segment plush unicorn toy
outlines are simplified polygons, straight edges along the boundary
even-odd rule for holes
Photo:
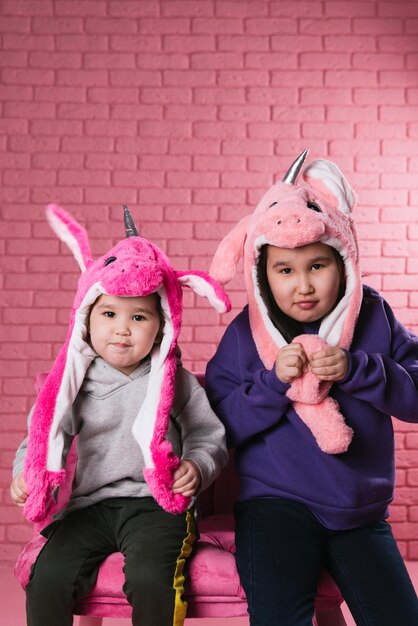
[[[188,508],[191,499],[172,493],[173,474],[179,463],[179,458],[173,454],[171,444],[165,437],[168,428],[170,412],[174,396],[177,342],[181,326],[182,306],[182,286],[189,286],[199,295],[207,297],[211,305],[219,312],[229,311],[230,304],[220,285],[201,271],[180,272],[174,270],[165,254],[156,246],[139,236],[128,209],[124,206],[126,238],[122,240],[105,255],[93,262],[86,231],[58,205],[49,205],[46,210],[49,223],[60,239],[67,244],[79,264],[82,271],[70,319],[68,335],[38,395],[31,421],[27,454],[24,471],[29,495],[25,507],[25,515],[32,521],[40,522],[45,518],[53,489],[64,482],[65,470],[62,466],[64,440],[61,425],[64,416],[73,403],[82,384],[87,369],[96,356],[87,339],[87,325],[90,308],[101,294],[120,296],[145,296],[155,292],[159,293],[164,318],[163,341],[151,351],[151,367],[146,397],[134,422],[132,433],[142,452],[145,462],[145,478],[156,501],[169,512],[178,513]]]
[[[302,182],[296,183],[308,151],[306,149],[294,162],[282,181],[272,186],[261,199],[254,212],[240,220],[221,242],[215,254],[209,273],[223,285],[234,276],[240,257],[244,258],[244,273],[248,297],[250,323],[254,340],[260,357],[267,369],[273,366],[279,349],[288,343],[272,323],[261,295],[257,279],[257,264],[261,246],[268,244],[284,248],[295,248],[317,242],[321,242],[335,248],[344,261],[346,287],[344,295],[335,308],[321,322],[318,335],[300,335],[293,340],[302,344],[308,357],[326,344],[348,349],[351,342],[362,299],[362,288],[356,235],[351,213],[356,198],[347,180],[337,166],[328,160],[319,159],[312,162],[302,171]],[[353,435],[352,429],[348,427],[339,411],[336,401],[327,396],[332,383],[321,382],[309,371],[293,381],[287,394],[293,402],[296,412],[312,432],[323,452],[335,454],[346,451]]]

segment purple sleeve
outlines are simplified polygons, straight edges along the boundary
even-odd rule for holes
[[[385,310],[387,321],[390,327],[391,345],[387,354],[380,352],[372,352],[359,349],[348,353],[349,361],[349,370],[346,378],[338,385],[344,392],[367,402],[383,413],[390,415],[407,422],[418,422],[418,338],[405,328],[395,317],[389,306],[385,302]]]
[[[205,379],[206,390],[211,403],[214,410],[225,425],[229,447],[236,447],[245,443],[253,437],[277,424],[285,413],[290,403],[289,398],[285,395],[290,386],[282,382],[277,378],[274,368],[270,371],[264,368],[254,349],[254,354],[250,357],[251,367],[247,358],[243,358],[237,331],[234,327],[230,325],[224,336],[215,355],[208,364]]]

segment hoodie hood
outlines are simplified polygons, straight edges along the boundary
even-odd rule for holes
[[[100,357],[96,357],[91,365],[86,372],[82,386],[82,390],[84,394],[91,395],[99,399],[104,399],[125,385],[130,383],[132,380],[146,376],[150,371],[151,363],[149,358],[145,358],[129,376],[123,373],[114,367],[108,364]]]
[[[163,336],[160,344],[153,347],[150,356],[150,370],[146,396],[133,425],[132,433],[141,448],[146,468],[144,474],[152,494],[159,504],[169,512],[176,513],[187,509],[191,500],[171,491],[173,474],[179,463],[179,458],[173,454],[170,442],[165,439],[174,395],[177,342],[181,327],[182,309],[182,286],[189,286],[199,295],[207,297],[212,306],[220,313],[229,310],[230,304],[220,285],[206,274],[200,271],[180,272],[175,270],[162,250],[139,235],[126,207],[125,216],[126,238],[119,242],[106,254],[94,261],[91,252],[86,231],[67,213],[57,205],[49,205],[46,210],[49,223],[58,236],[69,246],[82,271],[70,318],[67,337],[38,396],[32,417],[25,468],[25,478],[28,485],[29,495],[25,507],[25,515],[32,521],[41,521],[46,515],[52,489],[64,481],[65,473],[62,463],[64,441],[61,424],[66,412],[72,405],[83,382],[88,367],[97,356],[88,342],[87,322],[91,306],[101,294],[125,297],[144,296],[156,292],[160,297],[164,320]]]

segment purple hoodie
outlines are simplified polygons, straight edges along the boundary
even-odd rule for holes
[[[262,364],[251,334],[247,306],[229,325],[216,353],[207,366],[206,389],[213,408],[225,425],[229,446],[235,448],[235,461],[240,480],[240,500],[264,497],[281,497],[298,501],[306,505],[326,528],[347,530],[388,517],[388,505],[393,499],[395,469],[394,454],[394,437],[391,416],[407,422],[418,422],[418,338],[396,320],[390,307],[377,292],[366,287],[363,302],[348,356],[349,368],[346,378],[332,387],[329,395],[336,399],[348,425],[355,431],[347,452],[337,455],[326,454],[320,450],[311,432],[299,418],[286,394],[290,386],[278,380],[274,368],[267,370]],[[316,332],[316,325],[306,325],[305,332]]]

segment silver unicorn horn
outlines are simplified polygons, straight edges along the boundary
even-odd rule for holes
[[[308,148],[301,153],[293,163],[289,169],[286,173],[282,181],[287,184],[295,184],[300,171],[303,164],[309,151]]]
[[[124,213],[124,222],[126,234],[124,235],[127,237],[135,236],[139,236],[139,234],[137,228],[128,208],[127,205],[123,205]]]

